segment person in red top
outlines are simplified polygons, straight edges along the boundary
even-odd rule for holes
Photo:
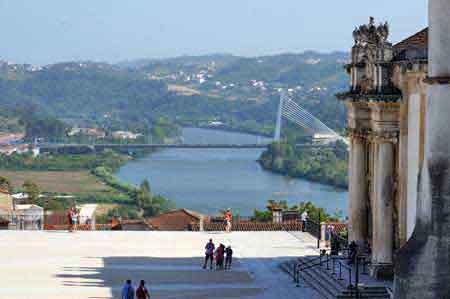
[[[216,257],[216,270],[222,270],[224,266],[224,262],[225,246],[222,244],[220,244],[218,248],[217,248],[215,253]]]
[[[72,232],[73,230],[73,223],[72,219],[73,215],[73,208],[70,208],[68,211],[67,215],[68,227],[69,232]]]
[[[139,286],[136,290],[136,299],[150,299],[150,296],[148,291],[146,287],[145,286],[145,281],[143,280],[141,280]]]
[[[233,217],[230,209],[228,209],[225,216],[226,222],[226,230],[227,232],[231,232],[232,226],[232,219]]]

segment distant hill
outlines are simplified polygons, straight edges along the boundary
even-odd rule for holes
[[[56,64],[38,68],[28,65],[15,65],[0,62],[0,100],[2,107],[21,107],[74,122],[93,121],[100,123],[112,120],[138,122],[151,122],[163,117],[175,122],[195,124],[207,120],[222,120],[232,127],[268,132],[272,132],[276,113],[280,87],[289,91],[293,99],[331,126],[337,129],[343,129],[345,122],[345,107],[334,99],[334,94],[346,87],[348,79],[342,66],[349,57],[346,53],[335,53],[325,54],[313,52],[306,52],[302,54],[287,54],[250,58],[222,54],[178,57],[169,59],[132,61],[114,65],[90,62],[72,62]]]
[[[212,62],[221,63],[229,63],[240,58],[231,54],[208,54],[210,55],[194,56],[180,56],[171,58],[151,59],[141,59],[121,62],[116,65],[122,68],[135,69],[141,69],[145,67],[151,67],[151,65],[174,65],[187,67],[196,65],[199,66],[208,64]]]

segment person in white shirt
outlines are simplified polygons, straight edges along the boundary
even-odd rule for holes
[[[302,227],[302,231],[305,232],[306,230],[308,217],[308,213],[306,209],[301,215]]]

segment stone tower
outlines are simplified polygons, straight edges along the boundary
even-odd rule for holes
[[[401,91],[394,86],[391,79],[392,73],[393,45],[388,41],[389,27],[387,23],[376,25],[371,17],[369,23],[356,28],[353,33],[355,43],[352,48],[351,63],[347,66],[347,70],[351,77],[351,85],[349,91],[338,96],[346,101],[348,108],[348,134],[351,141],[349,172],[349,202],[350,206],[349,239],[361,245],[369,239],[372,244],[373,251],[372,262],[372,271],[374,276],[383,276],[392,273],[395,225],[394,205],[397,187],[396,172],[399,125],[399,112],[401,96]]]
[[[426,120],[427,124],[425,138],[425,157],[419,180],[419,189],[416,226],[412,237],[399,252],[396,266],[395,289],[395,299],[417,299],[450,298],[450,124],[449,120],[450,110],[450,0],[429,0],[429,76],[426,81],[429,85],[428,90],[428,100]]]

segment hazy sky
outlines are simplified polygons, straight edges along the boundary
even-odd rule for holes
[[[0,0],[0,58],[21,63],[44,64],[72,60],[90,60],[114,62],[139,58],[149,58],[212,53],[230,53],[238,55],[254,56],[284,52],[299,52],[310,49],[325,52],[336,50],[348,50],[352,44],[352,31],[355,26],[367,22],[369,16],[374,15],[378,21],[389,21],[391,25],[391,41],[395,42],[425,27],[427,22],[427,1],[422,0],[215,0]]]

